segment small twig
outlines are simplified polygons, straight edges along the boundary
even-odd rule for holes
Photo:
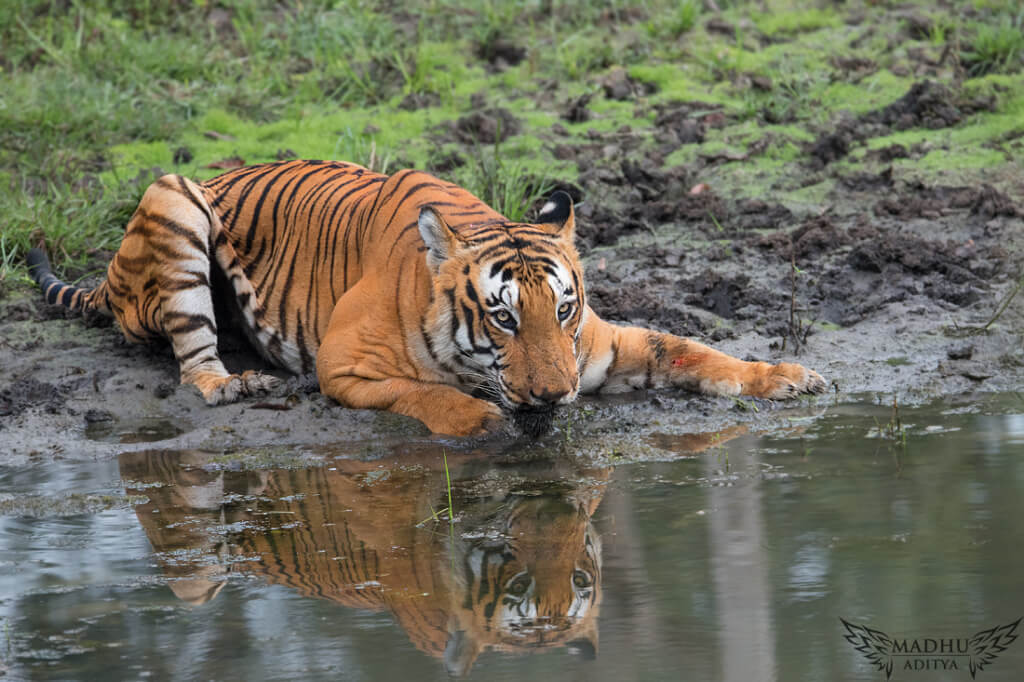
[[[791,281],[790,314],[790,334],[794,335],[795,309],[796,276],[795,255],[795,250],[791,240],[790,239]]]
[[[724,229],[713,213],[709,209],[707,212],[709,216],[713,222],[718,232],[724,232]]]
[[[791,285],[789,313],[789,327],[787,337],[783,339],[782,350],[786,350],[786,345],[787,339],[792,338],[794,346],[793,353],[799,353],[804,342],[805,344],[807,334],[804,334],[804,338],[802,343],[800,336],[800,326],[797,320],[796,311],[796,283],[797,269],[795,263],[795,247],[790,237],[790,261],[791,269],[790,273]]]
[[[1014,288],[1003,300],[997,307],[997,310],[990,320],[981,328],[981,331],[987,331],[991,325],[995,323],[999,319],[1009,306],[1018,293],[1024,286],[1024,277],[1022,277]]]

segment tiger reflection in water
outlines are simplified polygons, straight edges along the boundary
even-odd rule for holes
[[[128,491],[149,498],[135,510],[176,596],[191,605],[201,605],[217,597],[229,572],[263,575],[269,583],[287,585],[304,596],[330,600],[349,607],[390,611],[416,647],[442,660],[451,675],[465,675],[483,649],[512,651],[563,646],[592,659],[599,643],[596,622],[601,600],[601,541],[591,522],[609,472],[605,469],[561,472],[515,469],[495,478],[506,483],[484,484],[483,472],[495,470],[493,459],[448,454],[458,521],[449,535],[447,521],[432,522],[433,510],[447,508],[447,489],[437,449],[428,456],[371,461],[335,460],[329,466],[298,470],[222,471],[208,469],[211,455],[195,452],[122,454],[120,461],[121,477],[138,485]],[[556,477],[586,482],[566,488]],[[237,523],[227,535],[210,528]]]
[[[192,605],[205,604],[217,596],[230,572],[263,575],[269,583],[286,585],[304,596],[330,600],[348,607],[390,611],[417,648],[443,661],[450,675],[467,674],[481,651],[527,652],[562,646],[589,659],[597,656],[597,620],[601,602],[601,540],[591,521],[612,470],[607,467],[584,467],[576,458],[564,457],[501,465],[488,454],[447,453],[458,522],[450,534],[444,516],[433,513],[448,506],[446,475],[437,445],[424,445],[422,450],[370,461],[337,459],[317,468],[261,471],[224,471],[210,468],[212,455],[198,452],[128,453],[120,457],[120,470],[129,492],[149,498],[135,510],[176,596]],[[747,432],[739,425],[716,433],[652,439],[656,448],[696,453]]]

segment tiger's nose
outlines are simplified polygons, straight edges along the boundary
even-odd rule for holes
[[[533,399],[548,404],[554,404],[566,396],[570,392],[568,389],[544,387],[539,393],[531,389],[530,394]]]

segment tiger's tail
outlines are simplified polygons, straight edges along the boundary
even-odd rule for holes
[[[108,284],[106,279],[93,290],[81,288],[64,282],[57,278],[53,272],[46,252],[38,248],[31,248],[26,257],[30,275],[43,291],[47,303],[61,305],[76,312],[96,311],[111,315],[111,310],[108,304]]]

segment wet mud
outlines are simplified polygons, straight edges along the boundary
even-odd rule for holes
[[[870,151],[858,172],[831,164],[874,136],[914,127],[949,127],[992,102],[960,99],[943,85],[923,79],[892,104],[825,130],[792,165],[798,183],[832,182],[823,206],[785,204],[768,192],[757,196],[726,194],[702,181],[709,170],[759,155],[764,141],[754,141],[746,151],[702,155],[686,165],[667,165],[664,158],[730,121],[718,107],[694,100],[647,106],[645,86],[614,70],[599,84],[607,98],[634,102],[638,113],[656,120],[653,135],[623,127],[606,132],[591,129],[582,141],[566,137],[557,123],[548,135],[557,158],[574,161],[579,173],[557,183],[577,201],[577,240],[585,265],[589,304],[604,318],[694,337],[743,359],[801,362],[825,375],[834,393],[818,402],[836,401],[853,392],[896,394],[909,400],[975,392],[1017,390],[1024,382],[1024,296],[1019,296],[994,318],[1024,272],[1024,208],[1020,199],[990,185],[958,186],[924,182],[893,171],[891,160],[918,156],[921,150],[896,144]],[[428,437],[420,424],[396,415],[340,408],[318,392],[314,376],[291,378],[272,396],[209,409],[192,388],[178,385],[177,366],[167,346],[130,346],[106,319],[73,319],[25,287],[5,287],[0,302],[0,426],[5,462],[13,465],[41,459],[105,457],[158,442],[167,447],[240,448],[278,443],[297,445],[346,440],[362,442]],[[667,421],[680,431],[713,429],[742,420],[769,419],[774,410],[736,411],[734,401],[667,392],[585,400],[552,418],[554,434],[612,431],[642,435]],[[475,112],[437,130],[438,140],[472,145],[497,143],[521,130],[522,123],[506,109],[487,106],[481,93]],[[242,343],[226,337],[220,350],[232,370],[262,366]],[[591,94],[564,103],[564,117],[571,121],[588,120]],[[519,58],[509,46],[494,45],[480,52],[498,68]],[[466,162],[458,152],[440,154],[432,170],[440,175]],[[868,65],[846,64],[836,68],[863,69]],[[431,105],[410,99],[409,108]]]

